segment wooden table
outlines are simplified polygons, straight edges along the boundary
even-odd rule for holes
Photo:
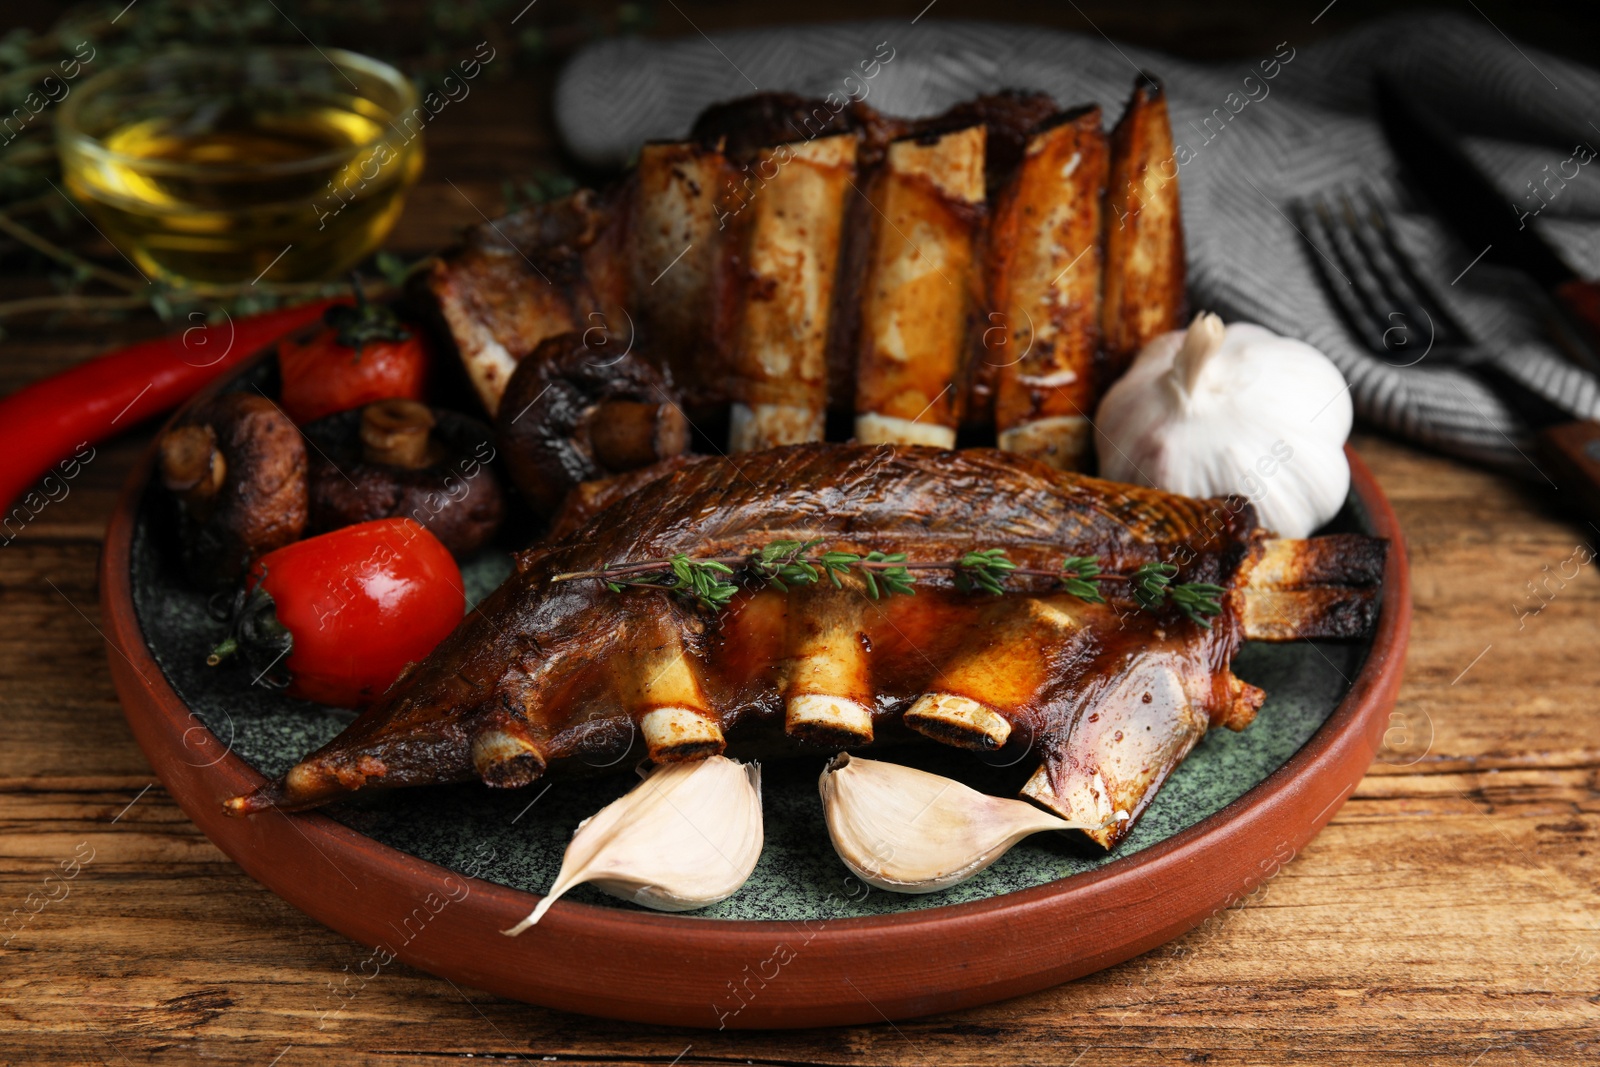
[[[1385,754],[1323,835],[1252,896],[1169,946],[1088,979],[1010,1002],[926,1020],[818,1032],[720,1033],[594,1021],[509,1002],[392,964],[339,1017],[323,1022],[330,992],[369,952],[308,920],[246,877],[189,823],[153,777],[124,722],[105,666],[94,569],[102,530],[121,482],[152,434],[148,427],[101,448],[70,490],[0,552],[0,700],[8,743],[0,747],[0,915],[19,907],[63,861],[86,860],[67,897],[46,907],[0,951],[0,1063],[319,1062],[426,1064],[469,1054],[533,1062],[830,1064],[1389,1063],[1403,1060],[1438,1064],[1595,1063],[1600,1056],[1600,730],[1595,565],[1531,598],[1596,532],[1556,516],[1548,502],[1514,481],[1363,434],[1356,445],[1392,498],[1408,537],[1417,609],[1407,676]],[[548,126],[521,104],[538,86],[505,84],[469,99],[429,131],[432,168],[390,246],[420,254],[500,204],[500,180],[551,154]],[[84,320],[14,325],[0,348],[0,392],[161,327],[149,319],[103,324]]]

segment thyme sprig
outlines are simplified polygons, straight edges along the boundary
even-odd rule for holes
[[[695,558],[682,553],[663,559],[608,565],[602,569],[558,574],[552,581],[603,580],[610,591],[619,592],[630,586],[669,589],[697,606],[713,611],[724,609],[743,587],[770,586],[786,593],[791,587],[818,584],[826,577],[836,588],[844,588],[844,578],[854,571],[872,600],[889,595],[915,595],[915,570],[949,570],[959,591],[1004,594],[1008,578],[1019,576],[1048,578],[1066,593],[1088,603],[1106,604],[1099,582],[1127,581],[1133,597],[1143,610],[1155,612],[1168,602],[1192,622],[1209,629],[1210,618],[1219,614],[1225,587],[1207,583],[1171,584],[1179,569],[1169,562],[1148,562],[1128,574],[1104,572],[1097,556],[1068,556],[1057,570],[1020,567],[1001,547],[970,551],[955,561],[907,561],[905,553],[817,551],[822,540],[788,540],[777,540],[750,554]]]
[[[1103,604],[1105,600],[1095,581],[1102,575],[1098,557],[1068,557],[1062,564],[1061,586],[1064,591],[1088,603]]]
[[[1003,580],[1012,572],[1017,571],[1017,564],[1007,558],[1004,549],[992,548],[967,553],[955,564],[954,581],[958,589],[963,592],[970,592],[975,588],[997,595],[1004,592]]]
[[[1209,618],[1221,613],[1220,597],[1227,591],[1224,587],[1209,583],[1186,583],[1172,588],[1171,595],[1174,605],[1187,617],[1205,628],[1210,629]]]
[[[1169,594],[1171,578],[1176,575],[1178,568],[1170,563],[1155,562],[1143,565],[1134,573],[1132,589],[1136,600],[1147,610],[1153,610],[1161,605]]]

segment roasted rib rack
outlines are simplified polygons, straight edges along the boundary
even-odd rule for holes
[[[999,92],[916,122],[886,117],[857,102],[841,109],[779,93],[756,96],[711,108],[684,142],[646,144],[626,180],[604,192],[585,190],[478,228],[435,264],[427,283],[484,404],[493,415],[512,372],[550,337],[575,331],[610,337],[608,353],[630,346],[668,371],[694,421],[727,413],[730,452],[823,440],[828,409],[853,418],[856,440],[951,447],[961,426],[993,428],[1000,446],[1071,470],[1088,466],[1090,416],[1101,389],[1150,338],[1179,326],[1184,312],[1184,248],[1175,158],[1161,83],[1141,74],[1129,103],[1109,136],[1096,106],[1063,108],[1043,93]]]
[[[1376,612],[1387,542],[1353,534],[1280,541],[1260,530],[1251,506],[1241,498],[1202,500],[1092,479],[998,450],[817,444],[768,450],[735,459],[699,458],[636,477],[558,536],[521,554],[513,577],[339,736],[263,789],[229,803],[235,813],[312,807],[365,790],[478,779],[493,787],[518,787],[571,764],[613,762],[631,748],[657,761],[696,759],[718,752],[859,748],[898,735],[1037,761],[1023,794],[1069,819],[1103,827],[1090,835],[1108,848],[1127,833],[1165,778],[1212,726],[1246,727],[1265,695],[1230,672],[1242,641],[1354,636],[1367,632]],[[1206,626],[1172,608],[1143,609],[1126,588],[1105,582],[1106,604],[1085,603],[1044,579],[1017,578],[1002,595],[957,589],[947,572],[923,571],[913,594],[873,598],[851,582],[743,591],[720,613],[695,607],[664,589],[609,589],[602,581],[562,581],[559,576],[643,560],[752,553],[776,539],[796,539],[854,552],[904,552],[912,565],[997,547],[1026,569],[1057,569],[1066,557],[1097,556],[1105,570],[1126,573],[1148,562],[1172,562],[1179,581],[1221,585],[1221,612]]]

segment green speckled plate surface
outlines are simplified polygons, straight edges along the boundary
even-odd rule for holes
[[[1158,843],[1233,802],[1279,767],[1309,739],[1337,706],[1368,654],[1367,644],[1300,642],[1286,645],[1248,644],[1233,663],[1236,674],[1267,691],[1268,701],[1246,731],[1213,730],[1166,783],[1129,838],[1109,855],[1063,835],[1043,834],[1029,838],[978,877],[938,894],[902,895],[871,890],[849,876],[830,846],[815,786],[823,759],[814,757],[766,763],[763,769],[766,848],[754,875],[739,893],[712,908],[674,918],[788,920],[889,914],[989,898],[1070,877]],[[630,788],[636,755],[618,762],[616,772],[589,779],[537,783],[526,790],[500,792],[473,785],[404,790],[326,809],[328,815],[374,840],[450,869],[470,868],[481,878],[537,894],[553,881],[564,847],[578,823]],[[220,637],[224,625],[212,620],[206,597],[185,585],[177,569],[159,501],[148,493],[139,511],[131,552],[133,600],[146,641],[172,688],[229,750],[266,776],[276,776],[339,732],[354,716],[291,699],[233,672],[214,672],[203,665],[206,652]],[[964,751],[907,749],[892,758],[946,773],[997,795],[1014,793],[1030,768],[991,766]],[[509,556],[485,554],[464,568],[470,597],[481,598],[511,570]],[[1354,497],[1329,530],[1371,531]],[[622,909],[639,909],[582,886],[567,898]]]

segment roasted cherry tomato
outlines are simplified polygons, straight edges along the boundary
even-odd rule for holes
[[[287,686],[288,694],[332,706],[360,707],[378,696],[395,681],[407,664],[422,660],[462,619],[465,606],[461,574],[449,551],[429,532],[411,519],[394,518],[362,523],[288,545],[262,556],[252,567],[250,585],[235,609],[233,634],[215,650],[209,662],[216,663],[237,652],[260,677]]]
[[[355,305],[336,304],[325,312],[322,326],[313,332],[291,336],[277,345],[281,380],[280,405],[295,423],[302,424],[389,397],[423,401],[428,359],[422,340],[400,322],[386,305],[369,304],[357,284]]]

